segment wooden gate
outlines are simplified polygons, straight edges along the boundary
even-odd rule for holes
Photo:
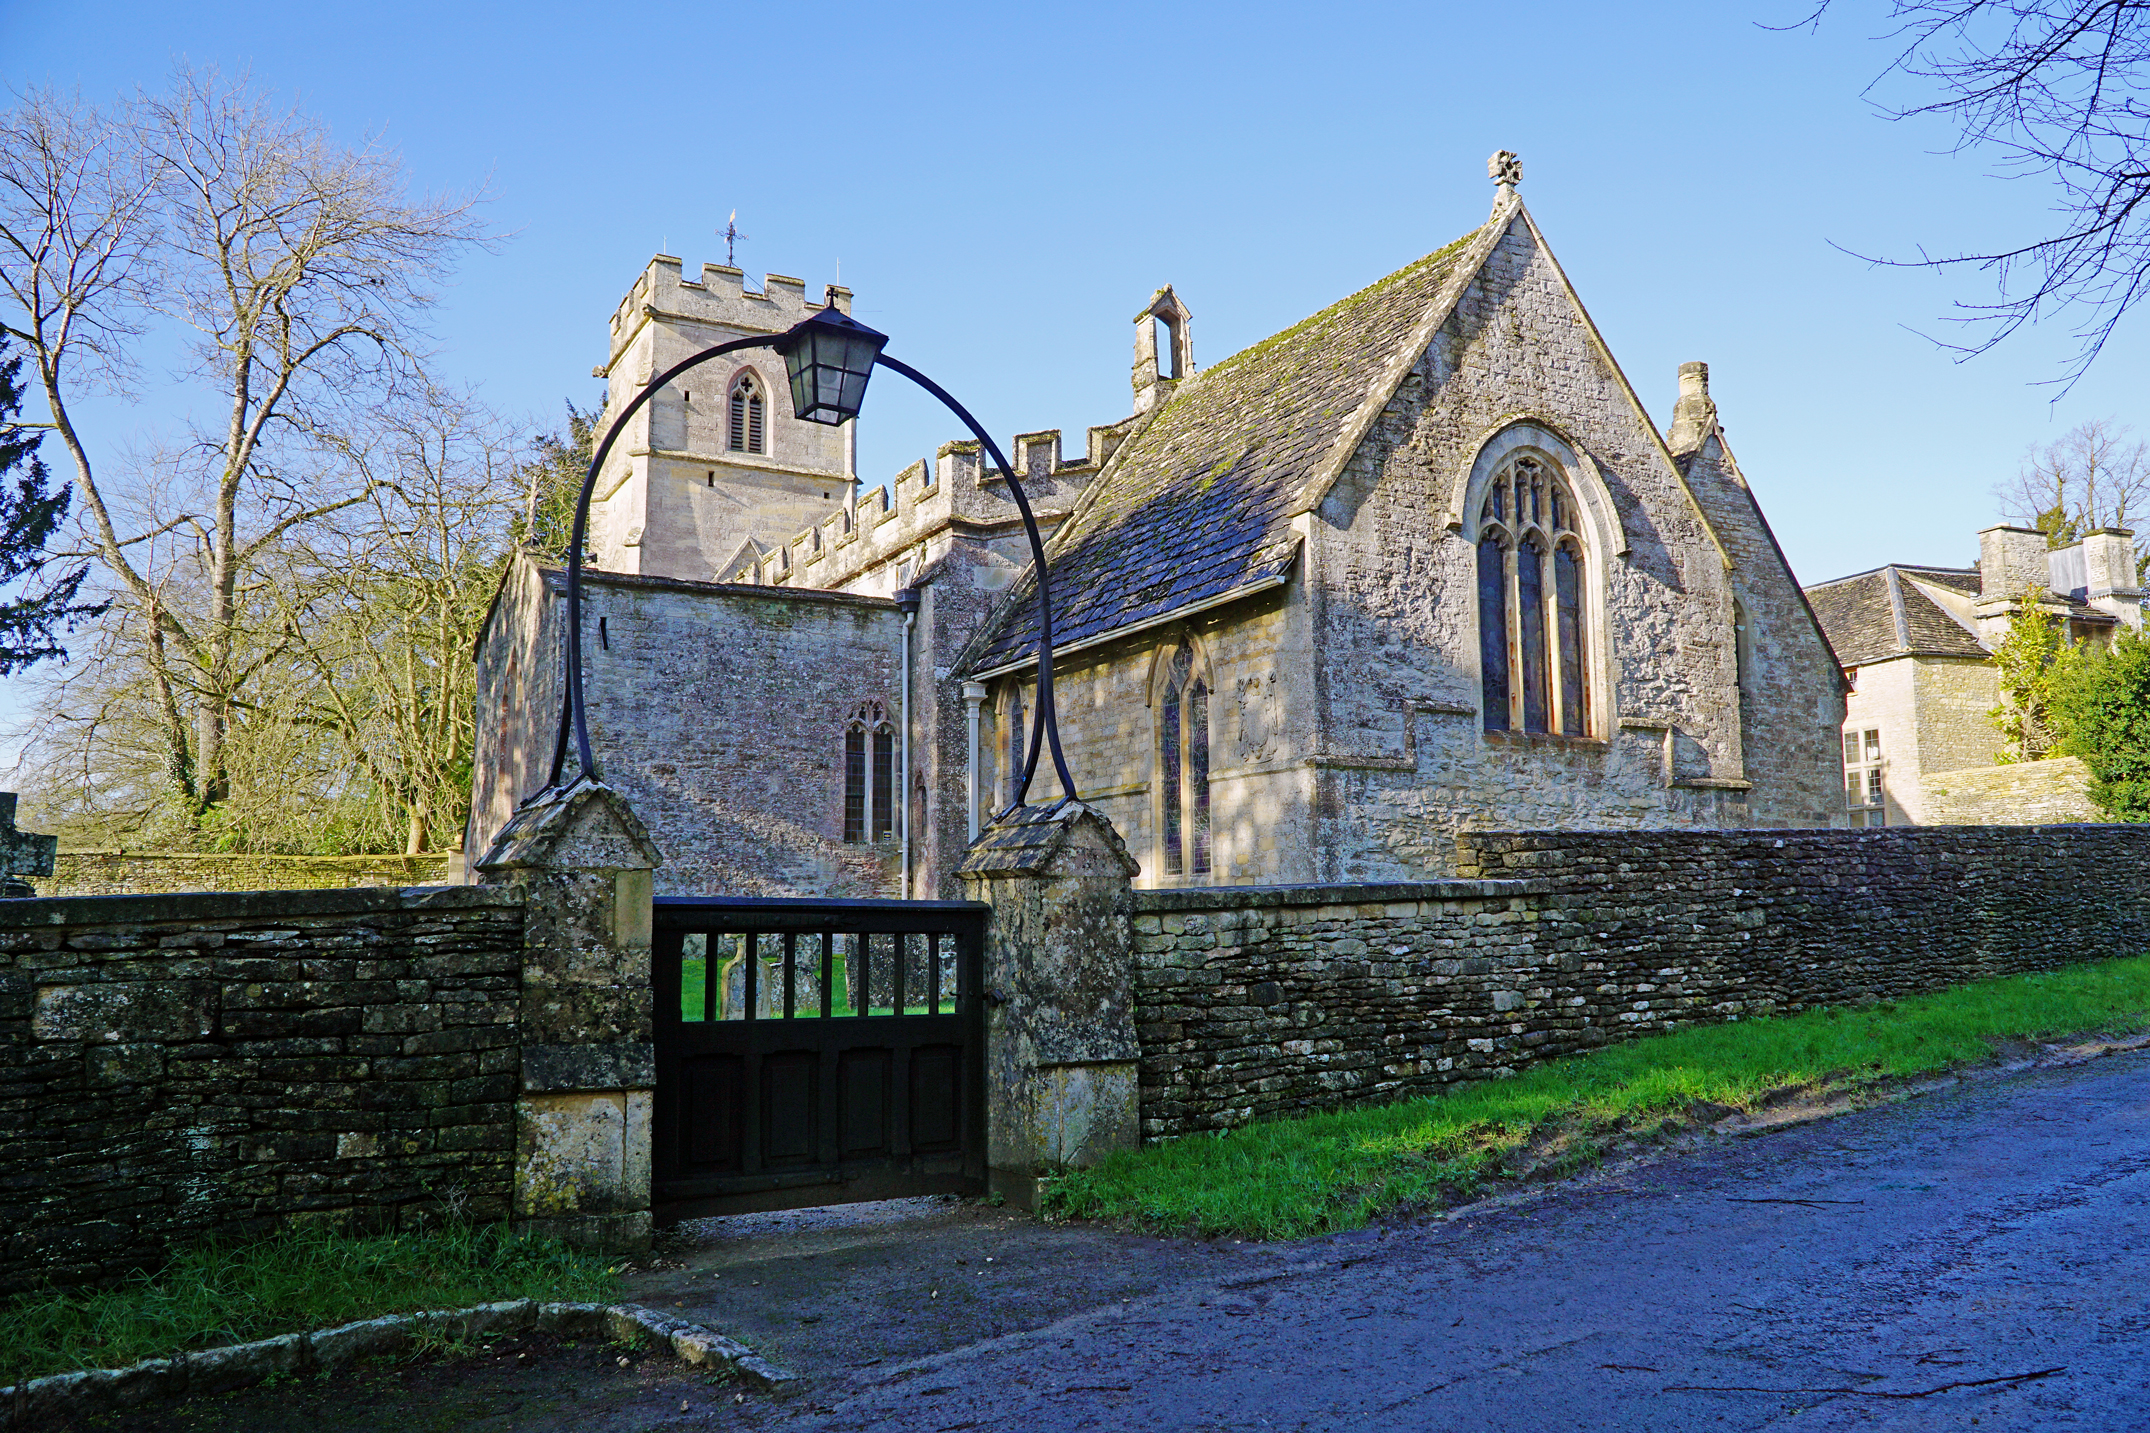
[[[982,971],[986,905],[974,902],[664,898],[654,901],[655,1070],[653,1200],[657,1222],[849,1201],[983,1190],[985,1173]]]

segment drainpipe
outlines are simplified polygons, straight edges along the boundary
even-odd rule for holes
[[[966,786],[967,834],[969,842],[975,842],[979,834],[979,741],[982,705],[988,694],[987,685],[976,681],[966,681],[963,688],[967,726],[967,771]]]
[[[912,835],[909,825],[911,806],[911,636],[920,602],[920,593],[915,586],[900,589],[894,596],[904,616],[900,637],[900,716],[901,748],[899,765],[900,781],[896,792],[901,859],[900,897],[911,899]]]

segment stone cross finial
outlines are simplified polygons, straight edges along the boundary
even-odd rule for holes
[[[1495,181],[1499,191],[1497,198],[1512,195],[1522,178],[1522,166],[1518,155],[1512,151],[1500,150],[1488,158],[1488,175]]]
[[[23,877],[53,875],[58,837],[17,831],[14,824],[17,794],[0,792],[0,898],[25,898],[34,896],[35,891]]]

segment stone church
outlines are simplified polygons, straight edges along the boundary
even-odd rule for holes
[[[1521,166],[1500,155],[1491,217],[1476,230],[1220,363],[1197,369],[1189,307],[1167,286],[1136,315],[1131,411],[1070,450],[1057,430],[1018,434],[1009,453],[1045,531],[1056,622],[1057,712],[1079,797],[1111,818],[1150,886],[1392,880],[1445,875],[1462,828],[1812,827],[1844,822],[1837,741],[1845,710],[1840,667],[1724,439],[1702,364],[1683,365],[1671,431],[1657,431],[1514,188]],[[585,595],[584,684],[600,772],[629,799],[664,853],[659,892],[944,896],[968,842],[1010,799],[1036,691],[1036,612],[1026,544],[1006,478],[964,441],[862,493],[853,431],[794,420],[781,358],[756,349],[683,378],[635,416],[597,483]],[[508,571],[478,646],[479,734],[467,852],[482,853],[521,800],[544,785],[560,703],[564,575],[526,554]],[[660,254],[612,314],[605,363],[613,412],[665,366],[726,338],[785,330],[811,312],[801,281],[706,264],[697,279]],[[1061,798],[1049,760],[1040,762],[1031,805]]]

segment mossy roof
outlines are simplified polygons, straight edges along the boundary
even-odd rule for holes
[[[1352,437],[1352,421],[1380,384],[1395,382],[1397,360],[1459,266],[1480,229],[1178,384],[1166,405],[1123,444],[1051,545],[1047,556],[1055,608],[1055,644],[1062,648],[1270,583],[1288,572],[1296,549],[1290,521],[1308,503],[1308,483],[1334,463],[1338,446]],[[1037,630],[1033,583],[1027,574],[1004,601],[967,667],[986,672],[1034,658]]]

